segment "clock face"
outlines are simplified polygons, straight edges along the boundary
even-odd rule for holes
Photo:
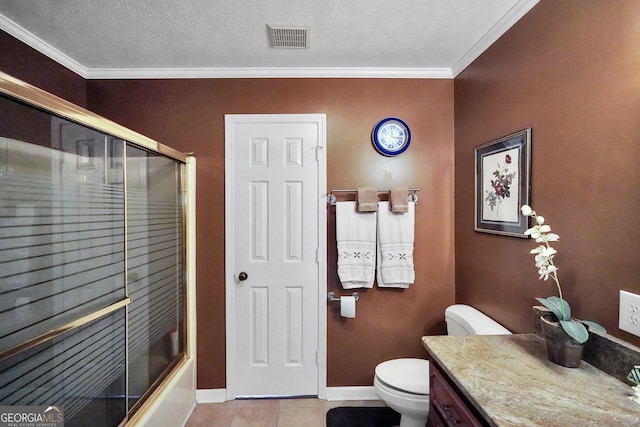
[[[397,118],[388,118],[380,121],[375,127],[373,133],[373,141],[376,148],[380,153],[388,156],[392,156],[400,154],[406,150],[410,143],[411,137],[409,128],[405,122]]]

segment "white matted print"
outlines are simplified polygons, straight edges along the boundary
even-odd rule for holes
[[[476,189],[475,226],[476,231],[520,237],[526,237],[523,233],[527,229],[528,223],[527,218],[521,215],[520,208],[523,204],[530,204],[530,195],[531,129],[529,128],[489,142],[475,148]]]

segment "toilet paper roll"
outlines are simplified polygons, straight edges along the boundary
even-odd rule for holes
[[[356,300],[354,296],[341,296],[340,299],[341,316],[348,318],[355,318],[356,314]]]

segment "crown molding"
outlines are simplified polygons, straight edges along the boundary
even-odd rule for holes
[[[174,78],[178,79],[201,78],[388,78],[411,79],[452,79],[456,77],[537,4],[540,0],[522,0],[515,4],[503,19],[495,25],[458,60],[452,68],[401,68],[349,67],[282,67],[200,68],[87,68],[62,52],[6,17],[0,13],[0,28],[9,34],[72,71],[86,79],[153,79]]]
[[[119,68],[87,69],[85,78],[90,79],[155,79],[174,78],[178,79],[201,78],[397,78],[420,79],[447,79],[454,78],[450,68],[376,68],[324,67],[252,67],[250,68]]]
[[[0,13],[0,28],[9,34],[72,71],[86,79],[152,79],[175,78],[179,79],[194,78],[392,78],[425,79],[448,79],[453,78],[452,70],[448,68],[411,68],[327,67],[266,67],[256,68],[252,67],[236,68],[87,68],[82,65],[51,45],[6,17]]]
[[[0,28],[4,31],[36,50],[82,77],[86,78],[87,73],[87,69],[79,63],[51,45],[33,34],[0,13]]]
[[[453,77],[455,78],[514,25],[517,22],[537,4],[541,0],[521,0],[516,3],[503,18],[497,23],[479,40],[455,63],[451,69]]]

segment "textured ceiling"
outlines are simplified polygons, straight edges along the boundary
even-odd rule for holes
[[[267,74],[279,75],[284,70],[291,72],[357,75],[357,71],[410,77],[452,77],[464,68],[535,4],[538,0],[410,0],[400,2],[388,0],[75,0],[1,0],[0,5],[0,28],[22,40],[85,77],[171,76],[224,73]],[[269,47],[267,24],[309,27],[308,49],[276,49]]]

